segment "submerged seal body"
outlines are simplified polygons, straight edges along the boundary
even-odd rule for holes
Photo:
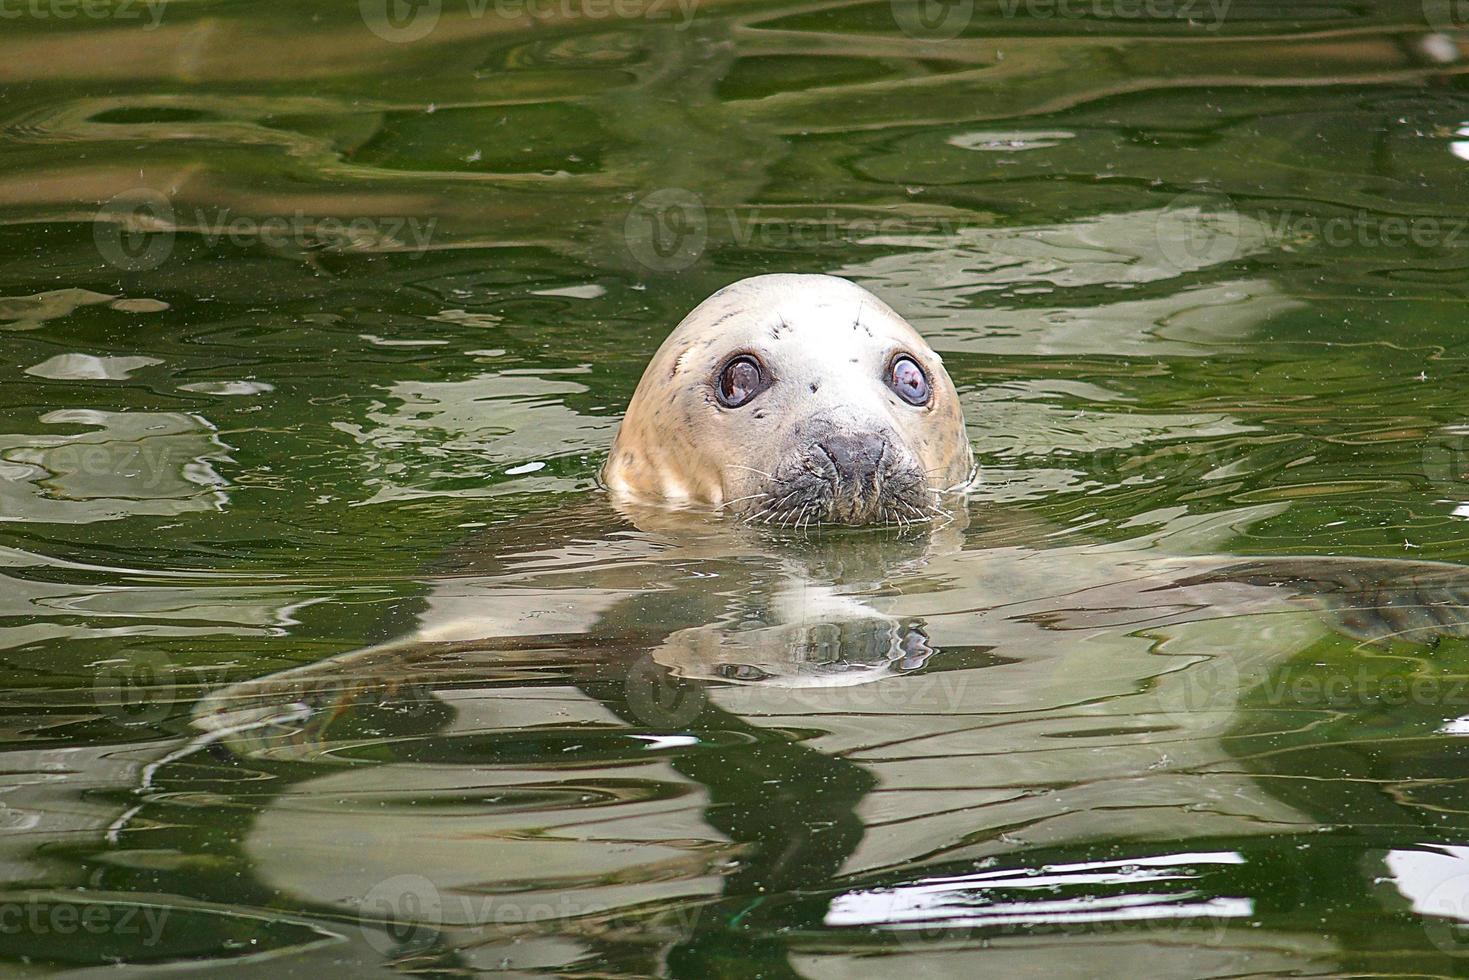
[[[687,315],[656,352],[635,391],[601,475],[614,497],[712,505],[746,517],[780,525],[906,523],[926,521],[940,511],[940,495],[970,481],[974,464],[957,393],[939,357],[908,323],[871,293],[844,279],[821,275],[765,275],[742,280],[716,292]]]

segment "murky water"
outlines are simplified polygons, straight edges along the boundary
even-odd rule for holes
[[[979,969],[1040,975],[1459,974],[1469,967],[1469,577],[1466,552],[1469,313],[1469,15],[1453,3],[993,3],[934,5],[382,3],[120,3],[0,7],[0,651],[9,682],[0,705],[0,954],[6,974],[209,966],[222,975],[967,976]],[[645,360],[686,309],[729,280],[766,271],[837,272],[881,294],[940,350],[964,400],[984,481],[953,519],[919,533],[766,534],[693,515],[616,512],[595,487],[595,471]]]

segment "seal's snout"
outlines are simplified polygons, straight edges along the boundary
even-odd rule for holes
[[[886,523],[903,524],[926,521],[932,516],[932,499],[918,463],[890,429],[879,424],[838,428],[823,418],[808,425],[804,433],[791,439],[807,448],[776,469],[762,493],[755,494],[748,514],[754,519],[781,525],[800,527],[812,524],[868,525]]]
[[[860,435],[834,434],[818,440],[815,446],[826,456],[834,470],[840,489],[867,495],[875,488],[883,459],[889,447],[889,440],[883,435]]]
[[[822,505],[823,519],[828,522],[856,525],[882,522],[884,506],[892,501],[910,467],[903,465],[888,433],[881,430],[865,430],[856,432],[842,431],[825,434],[815,440],[809,459],[816,474],[815,489]]]

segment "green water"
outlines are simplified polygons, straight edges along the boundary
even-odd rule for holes
[[[203,969],[230,976],[803,976],[1463,974],[1469,966],[1469,634],[1453,614],[1469,591],[1433,562],[1468,562],[1469,331],[1469,9],[1445,2],[1097,3],[566,5],[233,3],[0,5],[0,658],[0,970],[9,975]],[[983,479],[962,513],[930,534],[767,539],[716,522],[618,514],[595,487],[600,458],[647,358],[681,315],[719,285],[769,271],[839,273],[878,293],[929,337],[960,389]],[[327,659],[457,617],[476,621],[415,658]],[[1214,574],[1238,556],[1296,556],[1287,572]]]

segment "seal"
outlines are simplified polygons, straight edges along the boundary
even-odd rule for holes
[[[717,291],[686,316],[655,353],[634,393],[602,471],[602,482],[616,499],[712,505],[750,520],[784,526],[926,523],[942,512],[942,494],[962,489],[973,477],[974,463],[957,392],[940,358],[911,325],[874,295],[850,281],[826,275],[771,274],[744,279]]]

